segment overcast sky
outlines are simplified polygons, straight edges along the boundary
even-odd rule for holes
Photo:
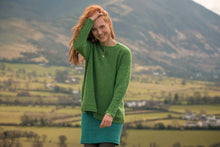
[[[220,0],[192,0],[202,5],[208,9],[209,9],[214,12],[218,14],[219,16],[220,14]]]

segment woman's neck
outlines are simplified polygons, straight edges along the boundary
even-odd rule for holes
[[[113,40],[111,40],[107,42],[100,42],[101,45],[106,46],[113,46],[117,44],[117,42],[116,41],[112,39]]]

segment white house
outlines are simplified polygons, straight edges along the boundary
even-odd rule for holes
[[[182,119],[190,120],[194,120],[195,114],[196,113],[185,113],[184,115],[183,113]]]
[[[186,127],[194,127],[198,126],[196,122],[185,122],[184,125]]]
[[[208,120],[216,120],[216,119],[215,115],[207,115],[206,118]]]

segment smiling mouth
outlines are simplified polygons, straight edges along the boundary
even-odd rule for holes
[[[104,39],[104,36],[100,36],[97,38],[101,39]]]

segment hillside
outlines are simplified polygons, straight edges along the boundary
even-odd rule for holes
[[[117,40],[127,45],[132,50],[133,56],[133,63],[136,73],[152,74],[154,71],[160,74],[165,73],[169,76],[174,76],[191,79],[216,80],[220,78],[220,16],[215,14],[190,0],[140,0],[136,1],[128,0],[115,0],[111,1],[103,0],[94,0],[93,4],[99,4],[108,10],[113,20]],[[55,0],[52,2],[41,0],[0,0],[0,57],[1,61],[19,62],[26,63],[46,63],[49,65],[61,65],[68,66],[68,52],[69,48],[68,43],[72,35],[71,30],[72,26],[77,22],[78,18],[86,6],[90,5],[92,1],[76,1],[66,0],[61,3],[59,0]]]

